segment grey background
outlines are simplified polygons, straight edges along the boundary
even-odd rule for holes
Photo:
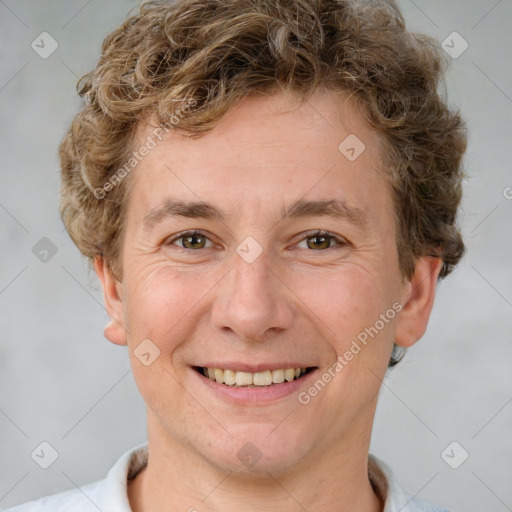
[[[86,263],[69,239],[58,216],[59,173],[56,149],[79,104],[75,89],[76,79],[95,65],[104,36],[121,21],[137,1],[24,1],[0,0],[0,65],[1,159],[0,218],[1,226],[0,305],[1,309],[0,382],[0,508],[100,480],[123,452],[146,439],[145,408],[131,374],[126,347],[115,346],[103,338],[103,328],[107,320],[97,279],[88,273]],[[399,2],[410,28],[433,35],[441,42],[455,30],[470,43],[466,52],[452,61],[445,81],[450,104],[461,109],[471,131],[465,166],[468,173],[461,222],[469,251],[457,271],[440,285],[427,333],[384,382],[374,427],[371,451],[390,465],[406,491],[458,511],[471,512],[512,510],[512,407],[511,346],[512,310],[511,222],[512,200],[505,198],[506,187],[511,187],[512,45],[512,2],[475,0]],[[37,466],[29,455],[44,440],[58,451],[58,460],[46,471]],[[31,49],[31,43],[43,30],[52,34],[60,47],[46,60]],[[440,453],[455,440],[469,453],[469,457],[457,470],[447,466]],[[44,264],[31,251],[42,237],[50,238],[58,252]],[[459,457],[460,449],[454,450],[452,459]]]

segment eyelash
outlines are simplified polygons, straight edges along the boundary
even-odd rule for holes
[[[342,239],[337,236],[330,233],[326,231],[320,230],[316,230],[314,231],[306,232],[303,238],[299,241],[301,242],[309,238],[322,237],[328,238],[335,241],[337,245],[322,249],[316,250],[312,249],[309,251],[316,252],[325,252],[330,249],[334,249],[337,246],[341,247],[351,245],[346,240]],[[174,242],[181,239],[186,237],[200,235],[211,241],[208,236],[204,233],[198,230],[194,230],[181,233],[177,236],[171,240],[165,243],[165,245],[175,245]],[[184,247],[176,246],[181,250],[188,252],[197,252],[203,249],[208,249],[208,247],[203,248],[194,250],[195,249],[188,249]]]

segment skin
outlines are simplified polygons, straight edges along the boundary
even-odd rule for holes
[[[135,381],[147,406],[149,464],[129,485],[129,502],[134,512],[149,511],[320,511],[324,510],[383,511],[383,505],[371,487],[367,472],[367,457],[378,394],[394,342],[409,348],[424,334],[432,308],[441,259],[429,257],[418,258],[414,277],[404,281],[399,269],[390,190],[379,164],[383,140],[367,126],[354,101],[344,94],[320,90],[302,107],[282,93],[271,96],[250,96],[234,107],[216,128],[199,139],[187,139],[174,130],[132,170],[122,250],[123,281],[115,279],[100,256],[94,260],[110,319],[104,334],[112,343],[128,346]],[[318,368],[316,380],[348,350],[353,340],[397,302],[404,308],[306,405],[299,404],[296,393],[268,402],[239,405],[219,396],[201,381],[190,366],[207,361],[299,361]],[[337,198],[364,211],[369,221],[365,230],[346,220],[324,216],[280,219],[284,208],[298,199],[326,200]],[[170,217],[145,234],[142,221],[147,212],[169,197],[186,201],[207,201],[226,212],[227,220]],[[337,147],[351,132],[364,142],[366,149],[355,161],[349,161]],[[264,250],[251,264],[236,254],[237,245],[251,235]],[[148,367],[140,363],[133,351],[146,338],[160,349],[160,354]],[[257,448],[262,457],[249,469],[236,454],[249,442]],[[348,243],[324,245],[306,231],[321,229]],[[176,235],[193,229],[202,230],[208,239],[190,244]],[[141,145],[153,128],[140,125],[138,139]]]

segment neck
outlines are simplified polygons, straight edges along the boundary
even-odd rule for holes
[[[164,434],[161,428],[151,421],[148,413],[148,440],[149,454],[148,465],[132,481],[127,490],[132,512],[168,512],[179,510],[190,512],[252,512],[262,510],[279,510],[285,512],[328,510],[344,510],[374,512],[382,512],[383,504],[374,491],[368,477],[368,453],[371,428],[358,432],[354,438],[347,436],[333,448],[333,444],[284,472],[278,473],[242,474],[225,471],[206,460],[194,451],[192,447],[186,447]],[[365,438],[363,450],[361,446],[361,437]]]

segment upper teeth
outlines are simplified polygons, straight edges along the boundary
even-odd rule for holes
[[[227,369],[225,370],[217,368],[203,368],[202,370],[204,375],[217,382],[232,386],[249,386],[253,385],[260,386],[267,386],[276,383],[281,383],[285,381],[291,381],[305,373],[306,368],[289,368],[285,369],[269,370],[255,373],[239,371],[235,371]]]

